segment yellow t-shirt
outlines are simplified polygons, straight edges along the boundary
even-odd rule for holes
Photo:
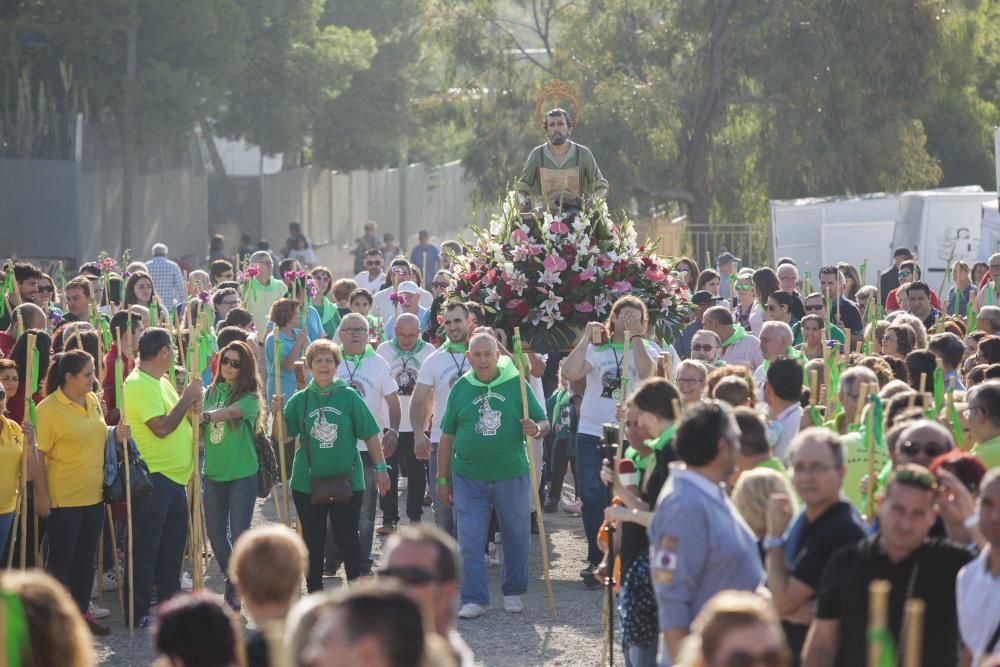
[[[45,454],[46,479],[52,508],[90,506],[102,502],[104,452],[108,429],[104,421],[99,398],[93,393],[86,394],[86,409],[69,399],[60,389],[42,401],[37,408],[38,425],[37,436],[38,450]]]
[[[1000,435],[988,441],[976,445],[973,449],[971,453],[979,459],[988,470],[995,467],[1000,467]]]
[[[168,377],[157,379],[142,371],[136,366],[124,382],[125,416],[133,437],[141,456],[147,464],[151,473],[159,473],[178,484],[186,486],[193,472],[194,467],[192,426],[187,418],[182,419],[176,429],[164,438],[157,437],[147,426],[148,420],[168,414],[180,400]]]
[[[21,458],[23,450],[23,435],[20,428],[15,422],[0,415],[0,514],[8,514],[15,510],[20,474]]]

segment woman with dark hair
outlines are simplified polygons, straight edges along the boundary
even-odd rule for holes
[[[863,285],[859,271],[852,265],[846,262],[841,262],[837,264],[838,270],[843,274],[846,280],[846,286],[843,293],[848,300],[855,301],[857,292]]]
[[[933,373],[936,367],[937,358],[935,354],[928,350],[913,350],[906,355],[904,360],[909,377],[909,384],[914,390],[933,391],[934,387]],[[921,380],[922,375],[924,379]]]
[[[671,444],[680,405],[680,393],[668,379],[656,377],[644,380],[632,395],[628,405],[635,412],[639,428],[644,432],[655,435],[652,439],[630,444],[623,458],[631,461],[635,472],[614,474],[607,460],[602,473],[602,481],[612,486],[612,494],[622,499],[623,504],[610,506],[605,511],[605,520],[620,522],[621,612],[623,629],[622,648],[629,656],[627,663],[638,666],[655,665],[659,636],[655,613],[656,601],[651,579],[647,528],[652,518],[656,500],[669,475],[669,463],[678,459]]]
[[[709,666],[762,665],[784,667],[791,664],[789,651],[781,624],[772,604],[763,598],[752,593],[731,590],[718,593],[703,606],[691,625],[691,634],[685,640],[675,665],[679,667],[705,667]]]
[[[107,635],[111,631],[98,623],[88,610],[94,572],[94,562],[104,519],[103,496],[105,445],[111,435],[121,446],[131,435],[127,424],[109,428],[104,421],[99,399],[94,392],[96,375],[93,357],[84,351],[74,350],[57,355],[46,379],[46,398],[38,405],[38,466],[34,490],[35,512],[42,517],[47,517],[46,530],[48,546],[45,569],[67,587],[94,634]]]
[[[684,256],[680,256],[676,261],[672,271],[678,273],[684,273],[683,280],[691,293],[696,291],[698,278],[701,272],[700,267],[694,259]]]
[[[982,261],[976,261],[971,268],[971,283],[978,287],[987,273],[989,272],[989,267],[987,263]]]
[[[798,320],[792,315],[793,298],[790,294],[781,290],[777,290],[768,295],[766,303],[767,319],[770,321],[778,321],[783,322],[791,326]]]
[[[721,275],[713,269],[704,269],[698,276],[696,284],[696,291],[700,291],[704,290],[717,297],[720,295],[721,283]]]
[[[298,301],[282,297],[272,304],[269,315],[270,320],[276,326],[266,337],[264,345],[264,358],[267,376],[266,391],[267,397],[274,398],[276,384],[274,362],[276,356],[275,349],[275,341],[280,340],[281,349],[280,372],[282,394],[287,402],[296,387],[295,368],[295,361],[300,359],[309,342],[306,328],[298,328],[300,308]]]
[[[8,396],[8,415],[17,423],[22,423],[25,417],[24,413],[26,388],[28,376],[26,367],[27,343],[28,335],[33,333],[36,337],[34,354],[36,359],[38,372],[34,379],[31,395],[36,404],[44,398],[45,394],[43,390],[44,377],[49,367],[51,344],[51,339],[48,334],[40,330],[27,330],[19,337],[12,350],[9,358],[15,362],[20,380],[20,384],[16,393],[12,396]]]
[[[172,598],[163,604],[156,619],[154,641],[156,649],[168,662],[171,667],[234,667],[245,664],[244,646],[241,629],[237,618],[226,606],[224,602],[217,594],[200,591]]]
[[[245,342],[235,341],[228,344],[220,353],[218,368],[213,382],[207,391],[200,420],[203,425],[204,465],[204,506],[208,536],[221,571],[226,574],[233,544],[240,535],[249,528],[257,495],[258,461],[254,444],[254,435],[266,413],[261,407],[262,401],[254,353]],[[226,577],[225,586],[225,601],[237,612],[240,608],[240,602],[234,585]]]
[[[752,280],[756,299],[760,306],[766,310],[768,299],[770,295],[780,290],[780,284],[774,270],[769,267],[763,267],[753,272]]]
[[[916,336],[912,328],[905,324],[891,324],[886,330],[882,340],[882,352],[884,356],[890,356],[904,361],[907,355],[915,348]]]
[[[980,338],[976,354],[976,364],[983,364],[988,365],[1000,363],[1000,336],[992,335]]]
[[[124,291],[123,308],[129,308],[136,305],[144,307],[151,312],[150,318],[155,317],[157,323],[164,323],[169,321],[169,316],[166,310],[158,306],[154,284],[149,274],[142,271],[137,271],[129,276],[125,284]],[[155,310],[155,316],[151,313]]]
[[[36,291],[28,298],[45,311],[47,317],[49,329],[54,329],[62,319],[63,312],[58,306],[59,298],[54,281],[48,274],[42,272],[42,277],[38,279]]]

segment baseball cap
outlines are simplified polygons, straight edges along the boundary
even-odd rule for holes
[[[724,300],[723,297],[716,297],[706,290],[701,290],[694,293],[691,298],[691,302],[698,306],[712,305]]]
[[[398,285],[397,291],[400,293],[407,293],[414,294],[418,293],[420,289],[414,281],[404,281]]]
[[[716,261],[717,265],[735,262],[739,262],[742,260],[737,257],[730,252],[726,251],[719,255]]]

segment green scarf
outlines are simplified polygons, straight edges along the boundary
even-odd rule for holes
[[[402,350],[398,344],[397,339],[393,338],[390,342],[391,346],[399,357],[403,357],[409,359],[420,353],[422,349],[426,346],[426,342],[418,337],[414,348],[409,351]]]
[[[326,325],[335,315],[340,313],[333,305],[328,298],[324,296],[322,300],[321,310],[318,309],[322,325]]]
[[[513,362],[509,357],[501,356],[497,365],[497,376],[492,380],[488,382],[483,382],[476,378],[474,370],[469,370],[464,376],[470,384],[474,386],[487,388],[489,390],[512,379],[519,377],[519,373]]]
[[[449,341],[443,347],[449,352],[453,354],[459,353],[464,354],[468,351],[468,343],[456,343]]]
[[[634,462],[637,470],[644,471],[655,457],[656,453],[662,450],[670,441],[674,436],[676,429],[676,423],[671,423],[656,439],[650,439],[645,441],[645,445],[653,451],[645,456],[641,456],[635,448],[631,448],[626,452],[625,456]]]
[[[624,353],[624,343],[610,341],[606,343],[596,347],[596,350],[600,352],[605,352],[613,349],[619,352]]]
[[[722,342],[722,350],[738,342],[749,335],[742,325],[738,323],[735,323],[733,332],[726,340]]]
[[[553,430],[555,430],[557,426],[557,422],[560,418],[561,412],[564,406],[568,404],[569,400],[569,392],[563,388],[557,391],[550,416],[550,425]]]
[[[356,355],[350,355],[345,353],[343,356],[345,361],[350,361],[357,365],[361,363],[364,359],[375,356],[375,352],[370,344],[366,344],[364,351],[360,354]]]

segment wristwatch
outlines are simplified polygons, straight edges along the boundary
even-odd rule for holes
[[[386,429],[387,431],[393,433],[398,439],[399,435],[399,432],[397,428],[388,427],[390,428]]]
[[[763,546],[765,551],[769,550],[773,548],[783,548],[784,544],[784,540],[780,537],[766,537],[763,541]]]
[[[449,477],[437,477],[436,480],[436,487],[448,486],[450,483]]]

